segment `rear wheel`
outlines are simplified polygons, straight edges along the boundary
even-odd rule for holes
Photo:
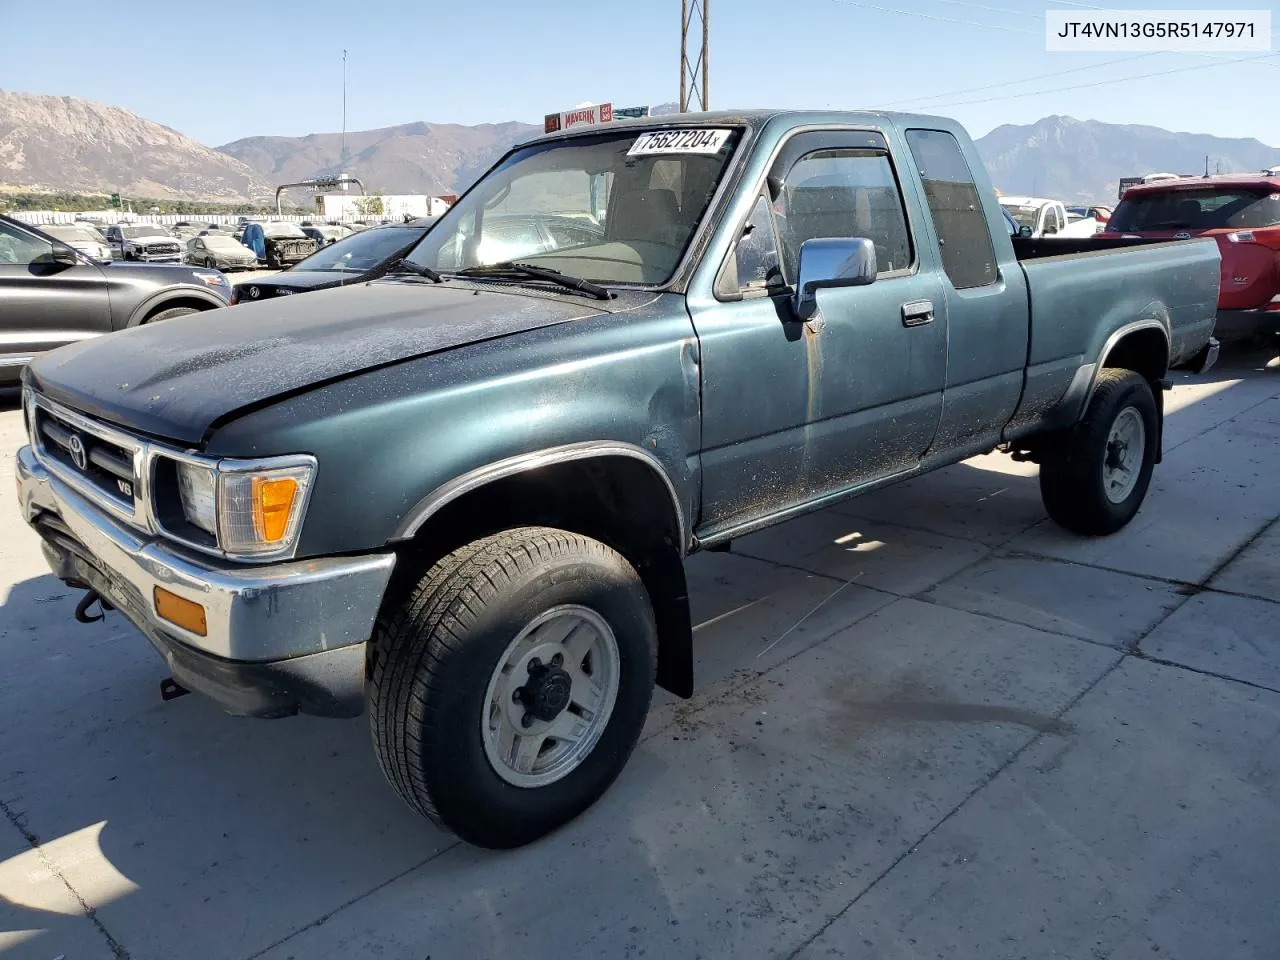
[[[1124,527],[1136,514],[1146,496],[1154,466],[1159,434],[1159,414],[1149,381],[1133,371],[1112,368],[1103,370],[1083,419],[1043,459],[1040,472],[1041,498],[1051,518],[1068,530],[1086,536],[1108,535]]]
[[[376,625],[371,654],[370,712],[373,737],[381,767],[398,794],[413,808],[473,844],[505,849],[528,843],[573,819],[601,796],[623,768],[640,736],[652,695],[656,662],[656,629],[646,589],[635,570],[616,552],[596,540],[550,528],[516,528],[467,545],[436,563]]]

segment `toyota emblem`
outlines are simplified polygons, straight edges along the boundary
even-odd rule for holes
[[[68,444],[68,450],[72,461],[76,468],[83,471],[87,468],[87,454],[85,446],[81,438],[78,434],[72,434]]]
[[[255,286],[251,286],[248,290],[249,298],[259,298],[259,288]]]
[[[1190,238],[1190,234],[1187,232],[1179,232],[1174,235],[1174,239],[1179,240],[1184,240]]]

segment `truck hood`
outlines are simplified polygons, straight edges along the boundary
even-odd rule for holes
[[[421,282],[380,282],[204,312],[135,328],[63,347],[40,356],[27,367],[27,383],[49,398],[134,431],[191,445],[200,445],[214,425],[240,410],[370,369],[456,347],[600,314],[602,303],[523,293],[494,292],[463,285],[436,286]]]

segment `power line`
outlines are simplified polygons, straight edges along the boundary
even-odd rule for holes
[[[1037,31],[1023,29],[975,21],[956,19],[907,10],[901,10],[869,3],[858,0],[831,0],[839,4],[904,16],[911,16],[932,21],[971,26],[1029,35],[1037,35]]]
[[[937,2],[958,6],[967,7],[991,12],[1028,17],[1042,20],[1045,18],[1038,14],[998,7],[994,7],[970,2],[967,0],[937,0]]]
[[[928,109],[939,109],[1006,100],[1095,87],[1116,83],[1125,82],[1205,69],[1237,63],[1259,61],[1280,56],[1280,53],[1267,53],[1259,56],[1216,61],[1211,63],[1204,63],[1161,71],[1118,78],[1024,93],[1005,95],[974,100],[935,104]]]
[[[946,98],[959,95],[1010,86],[1084,71],[1097,69],[1158,55],[1154,52],[1148,52],[1088,65],[1061,70],[983,86],[952,91],[946,93],[908,98],[881,104],[880,106],[890,106]]]

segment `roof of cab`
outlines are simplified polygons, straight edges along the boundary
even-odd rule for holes
[[[959,129],[959,124],[951,119],[934,116],[869,110],[846,111],[767,109],[744,109],[703,112],[674,113],[638,118],[621,118],[606,124],[576,126],[551,133],[539,134],[517,143],[517,148],[536,143],[618,130],[700,126],[748,126],[759,129],[772,119],[784,118],[796,126],[812,124],[882,124],[889,120],[898,124],[922,124],[934,129]]]

